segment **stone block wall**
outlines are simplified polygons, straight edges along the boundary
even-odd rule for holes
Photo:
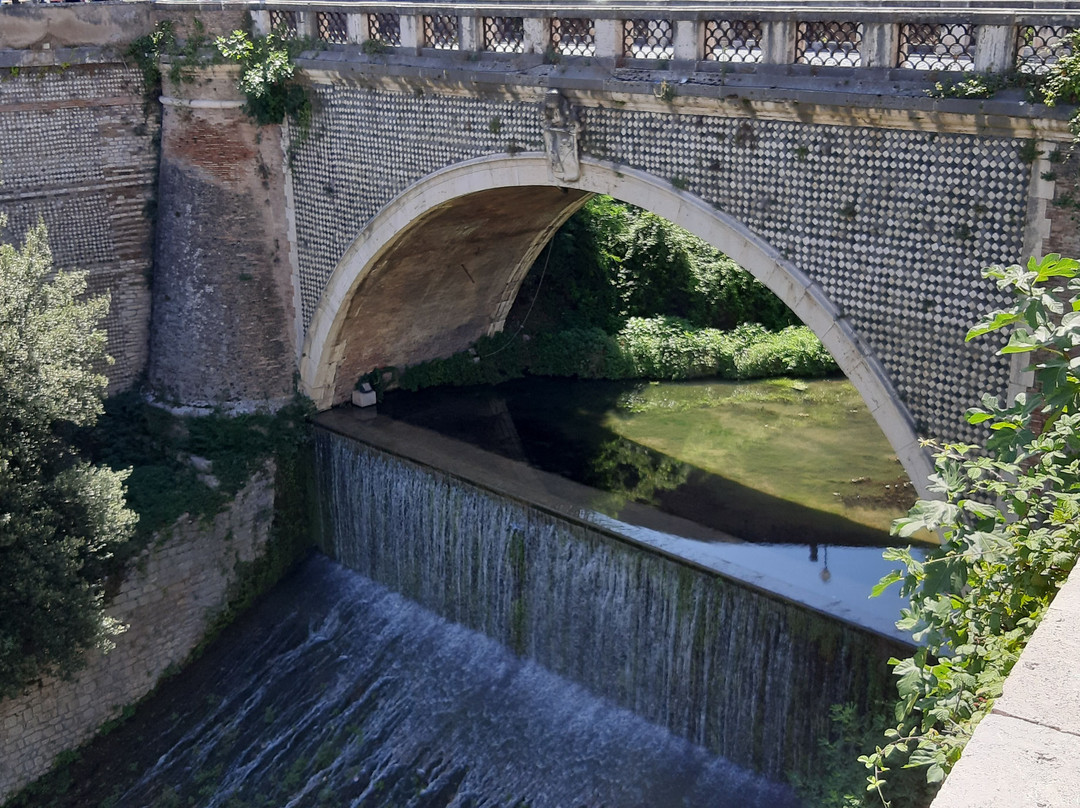
[[[147,359],[151,304],[149,286],[153,237],[153,201],[156,178],[158,117],[155,105],[145,105],[142,75],[136,68],[114,63],[65,65],[61,63],[49,66],[0,68],[0,212],[8,215],[8,225],[0,240],[20,244],[27,228],[42,220],[47,226],[56,267],[88,271],[90,294],[110,294],[112,304],[104,325],[108,333],[108,351],[116,362],[107,370],[112,393],[130,386],[144,371]]]
[[[90,652],[87,666],[70,680],[48,679],[22,697],[0,701],[0,802],[45,773],[59,753],[76,747],[92,737],[102,724],[120,714],[123,708],[150,693],[168,667],[182,663],[202,639],[215,616],[225,608],[240,564],[256,559],[265,549],[272,521],[275,491],[273,467],[269,466],[245,485],[228,508],[207,524],[185,516],[129,566],[130,572],[106,612],[128,627],[108,653]]]

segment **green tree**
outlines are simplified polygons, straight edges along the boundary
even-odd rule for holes
[[[729,329],[743,323],[759,323],[774,331],[799,322],[792,312],[758,280],[703,240],[661,217],[603,195],[594,197],[560,229],[523,284],[519,298],[528,302],[533,321],[559,328],[601,328],[611,335],[619,331],[630,317],[679,316],[697,327]]]
[[[115,631],[103,614],[104,582],[113,548],[131,536],[137,516],[125,507],[123,483],[127,473],[91,465],[77,455],[68,439],[75,427],[92,424],[101,411],[106,379],[97,369],[104,364],[106,335],[99,325],[108,308],[108,298],[85,299],[85,273],[54,271],[45,228],[41,223],[27,233],[23,248],[0,244],[0,697],[11,695],[47,672],[68,673],[77,667],[83,651]]]
[[[909,658],[893,661],[899,692],[894,724],[886,733],[886,743],[861,759],[873,772],[869,783],[887,805],[904,792],[893,784],[899,769],[923,769],[929,784],[939,783],[956,762],[976,725],[990,710],[1027,640],[1076,562],[1080,541],[1080,262],[1053,254],[1025,266],[992,267],[984,273],[1016,297],[1013,307],[991,313],[968,333],[968,339],[1009,328],[1011,335],[1001,354],[1024,353],[1032,355],[1036,389],[1006,405],[989,395],[966,415],[970,423],[987,425],[990,434],[984,446],[949,445],[938,448],[931,487],[942,499],[920,502],[893,527],[903,538],[921,530],[939,531],[944,543],[923,558],[909,548],[886,552],[886,557],[901,562],[904,569],[884,578],[875,593],[897,582],[911,602],[898,625],[924,645]]]

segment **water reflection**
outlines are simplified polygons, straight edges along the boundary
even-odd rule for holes
[[[529,378],[494,388],[445,389],[388,395],[379,413],[426,428],[607,492],[601,512],[618,519],[626,503],[641,503],[746,541],[810,545],[889,546],[888,524],[909,505],[910,487],[868,412],[853,413],[852,403],[863,406],[847,381],[719,383],[621,383]],[[673,447],[678,457],[652,447]]]
[[[906,601],[900,597],[898,587],[893,587],[877,598],[868,598],[873,585],[897,566],[894,562],[886,561],[878,547],[831,546],[812,544],[808,545],[705,542],[618,521],[602,514],[583,510],[580,517],[640,542],[822,612],[909,643],[910,635],[896,629],[895,624]]]

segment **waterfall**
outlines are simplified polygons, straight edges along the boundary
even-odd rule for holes
[[[864,706],[886,695],[891,684],[885,660],[900,650],[895,643],[729,580],[715,572],[673,559],[588,524],[576,522],[319,428],[316,440],[326,548],[340,562],[458,624],[483,632],[524,657],[722,757],[774,777],[809,768],[817,743],[830,729],[829,707],[838,702]]]
[[[198,806],[202,808],[251,808],[270,805],[286,808],[556,808],[560,806],[727,808],[797,808],[792,791],[715,756],[515,654],[490,638],[439,617],[373,581],[317,555],[231,627],[213,647],[110,738],[123,753],[104,756],[109,777],[76,778],[57,805]]]

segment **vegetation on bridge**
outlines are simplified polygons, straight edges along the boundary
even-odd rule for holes
[[[944,98],[977,99],[991,98],[1001,91],[1021,87],[1029,101],[1051,107],[1061,104],[1075,105],[1080,102],[1080,31],[1075,31],[1066,38],[1062,52],[1046,72],[1027,72],[1016,70],[1004,73],[971,73],[943,77],[928,93],[931,97]],[[1080,112],[1070,120],[1070,127],[1076,137],[1080,139]]]
[[[310,49],[312,43],[274,31],[264,37],[252,36],[242,31],[235,31],[227,37],[218,37],[215,45],[222,56],[240,66],[241,74],[238,85],[246,99],[246,112],[259,125],[281,124],[288,118],[297,128],[301,137],[306,136],[311,122],[312,107],[310,98],[304,86],[294,81],[295,67],[294,60],[303,50]]]
[[[211,42],[201,21],[196,16],[192,22],[192,29],[185,41],[180,39],[171,20],[160,21],[151,33],[135,39],[125,52],[142,70],[148,99],[156,100],[161,91],[162,63],[167,63],[169,80],[177,86],[194,82],[196,69],[226,60],[240,67],[238,87],[246,98],[245,111],[257,125],[283,124],[287,118],[293,123],[300,138],[305,137],[310,126],[312,110],[310,97],[304,86],[295,80],[295,58],[302,52],[316,47],[316,43],[304,38],[291,37],[280,31],[273,31],[263,37],[238,30]]]
[[[968,339],[1009,328],[1011,335],[1001,354],[1031,353],[1036,389],[1006,405],[989,395],[966,415],[971,424],[985,424],[990,432],[984,446],[948,445],[937,448],[932,488],[942,499],[920,502],[893,528],[903,538],[923,529],[939,531],[944,543],[924,557],[907,549],[889,550],[885,556],[902,564],[904,569],[883,579],[876,592],[898,582],[910,603],[898,625],[924,644],[910,659],[894,660],[899,692],[894,725],[885,732],[886,743],[861,759],[873,772],[868,784],[886,806],[905,803],[903,791],[892,787],[898,768],[924,769],[928,783],[939,783],[956,762],[976,725],[991,709],[1027,640],[1075,564],[1080,546],[1080,262],[1051,255],[1023,266],[992,267],[984,274],[1016,297],[1012,307],[992,313],[968,332]]]

